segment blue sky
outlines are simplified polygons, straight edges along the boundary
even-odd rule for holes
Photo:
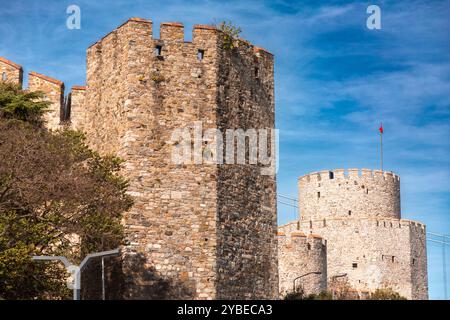
[[[401,175],[403,217],[426,222],[429,231],[450,234],[450,1],[427,1],[423,0],[366,2],[362,1],[205,1],[134,1],[130,0],[110,1],[22,1],[0,0],[0,55],[23,65],[26,72],[32,70],[58,78],[66,83],[66,88],[85,83],[85,51],[88,46],[129,18],[137,16],[150,19],[157,25],[164,21],[179,21],[185,24],[187,41],[191,38],[190,30],[193,24],[205,24],[229,20],[243,28],[243,37],[275,53],[276,103],[277,126],[280,130],[280,168],[278,176],[278,193],[297,196],[297,177],[312,171],[336,168],[379,168],[378,148],[379,138],[377,129],[381,120],[385,128],[384,142],[385,168]],[[428,243],[430,298],[443,298],[441,248],[438,244]],[[78,4],[81,9],[81,30],[68,30],[65,25],[67,5]],[[382,30],[366,29],[367,7],[371,3],[381,7]],[[279,205],[279,222],[283,223],[295,218],[292,208]]]

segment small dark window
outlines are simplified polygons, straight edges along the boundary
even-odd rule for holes
[[[197,53],[197,58],[199,61],[203,60],[205,51],[204,50],[200,50],[200,48]]]
[[[156,47],[155,45],[155,56],[161,56],[162,54],[162,47],[161,45],[157,45]]]
[[[321,196],[320,192],[317,192],[317,198],[319,199]]]
[[[367,188],[366,190],[366,194],[368,194],[369,193],[369,189]]]
[[[414,257],[412,260],[412,265],[415,265],[416,261],[416,260]]]
[[[334,179],[334,172],[330,171],[329,174],[329,179]]]
[[[354,269],[358,267],[357,263],[353,263],[352,266]]]
[[[7,80],[7,76],[6,72],[3,72],[2,75],[2,80],[5,81]]]
[[[348,212],[349,217],[350,215],[351,217],[352,212],[350,209]]]
[[[254,70],[255,76],[255,78],[259,78],[259,68],[257,67],[256,66]]]
[[[392,262],[395,262],[395,256],[392,256],[391,258]]]
[[[307,245],[307,249],[310,250],[311,250],[311,245],[309,242]]]

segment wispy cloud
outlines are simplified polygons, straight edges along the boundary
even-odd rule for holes
[[[10,2],[0,10],[0,54],[24,65],[26,69],[33,69],[66,81],[66,87],[85,82],[85,49],[92,43],[130,17],[135,16],[153,19],[156,37],[159,23],[163,21],[183,21],[186,27],[186,38],[191,39],[190,30],[193,24],[229,20],[241,26],[245,38],[272,51],[275,55],[277,126],[281,129],[280,142],[281,159],[278,180],[278,191],[293,195],[297,193],[296,177],[311,171],[339,167],[375,167],[379,165],[377,128],[381,120],[385,126],[385,166],[401,174],[403,206],[407,217],[417,218],[428,224],[429,230],[445,231],[450,225],[450,218],[448,210],[450,195],[450,43],[447,38],[450,27],[450,0],[378,1],[382,14],[382,29],[373,31],[366,29],[367,2],[336,0],[326,2],[274,0],[218,1],[207,0],[183,1],[149,1],[139,0],[95,1],[77,0],[82,12],[82,30],[72,31],[65,29],[66,9],[73,1],[64,0],[41,2],[29,0]],[[286,216],[281,209],[280,221],[284,223]],[[434,285],[435,297],[439,295],[439,286]]]

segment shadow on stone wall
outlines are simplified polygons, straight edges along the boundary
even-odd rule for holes
[[[153,266],[149,267],[147,265],[145,255],[141,253],[138,254],[127,255],[125,259],[121,258],[111,258],[105,259],[105,296],[106,300],[160,300],[193,299],[195,292],[195,286],[179,279],[170,279],[160,277]],[[82,274],[82,285],[81,300],[102,300],[101,260],[91,262],[84,270]]]

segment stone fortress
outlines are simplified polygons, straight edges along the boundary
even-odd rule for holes
[[[195,121],[202,121],[203,129],[273,129],[275,121],[274,90],[274,61],[271,53],[242,40],[233,50],[225,49],[221,31],[209,25],[194,25],[192,42],[184,41],[184,29],[181,23],[161,23],[159,39],[153,39],[153,22],[140,18],[132,18],[87,48],[87,77],[85,86],[74,86],[65,98],[64,82],[35,72],[28,73],[28,90],[41,90],[52,104],[45,116],[47,127],[52,130],[67,127],[85,132],[89,146],[103,154],[116,154],[125,160],[123,173],[129,180],[129,193],[135,200],[133,208],[124,215],[127,244],[122,248],[121,258],[107,270],[107,298],[124,299],[275,299],[292,289],[294,278],[309,272],[321,272],[297,280],[308,292],[324,291],[331,277],[345,272],[353,288],[363,291],[387,285],[410,299],[427,299],[425,228],[422,224],[400,219],[400,193],[398,176],[388,172],[349,170],[348,175],[342,170],[327,171],[308,175],[299,179],[301,220],[277,227],[276,195],[276,176],[261,175],[260,165],[240,164],[211,165],[205,164],[180,165],[171,163],[172,135],[173,129],[191,127]],[[23,70],[20,65],[0,57],[0,80],[23,84]],[[82,292],[83,298],[98,298],[98,288],[91,288]]]
[[[334,279],[344,277],[359,296],[363,298],[378,288],[390,288],[409,299],[428,299],[427,274],[426,243],[425,225],[418,222],[401,219],[400,198],[400,177],[393,173],[366,169],[336,169],[317,172],[300,177],[298,182],[300,219],[279,227],[279,261],[280,293],[284,293],[293,290],[293,279],[307,272],[322,271],[321,275],[312,275],[299,279],[307,293],[318,293]],[[311,243],[312,239],[316,239],[316,243]],[[322,244],[318,239],[324,240]]]
[[[87,86],[75,86],[64,100],[64,84],[58,80],[33,72],[29,73],[29,90],[41,90],[52,103],[46,116],[48,129],[67,127],[85,132],[89,145],[102,154],[115,154],[125,160],[123,173],[129,180],[129,194],[134,197],[134,207],[124,215],[127,243],[123,248],[120,266],[109,272],[116,277],[108,282],[108,298],[143,299],[159,298],[228,299],[265,299],[278,297],[276,189],[275,175],[262,175],[260,165],[228,164],[221,165],[203,164],[179,165],[171,162],[172,147],[171,134],[176,129],[190,127],[197,121],[202,121],[203,129],[218,128],[223,132],[227,129],[273,129],[275,120],[273,54],[242,40],[236,48],[225,49],[223,33],[210,25],[194,25],[192,42],[184,41],[184,26],[180,23],[162,23],[160,27],[160,39],[153,39],[152,21],[139,18],[131,18],[87,49]],[[22,67],[2,57],[0,61],[0,72],[3,80],[23,83]],[[96,292],[85,290],[81,298],[95,298]]]

